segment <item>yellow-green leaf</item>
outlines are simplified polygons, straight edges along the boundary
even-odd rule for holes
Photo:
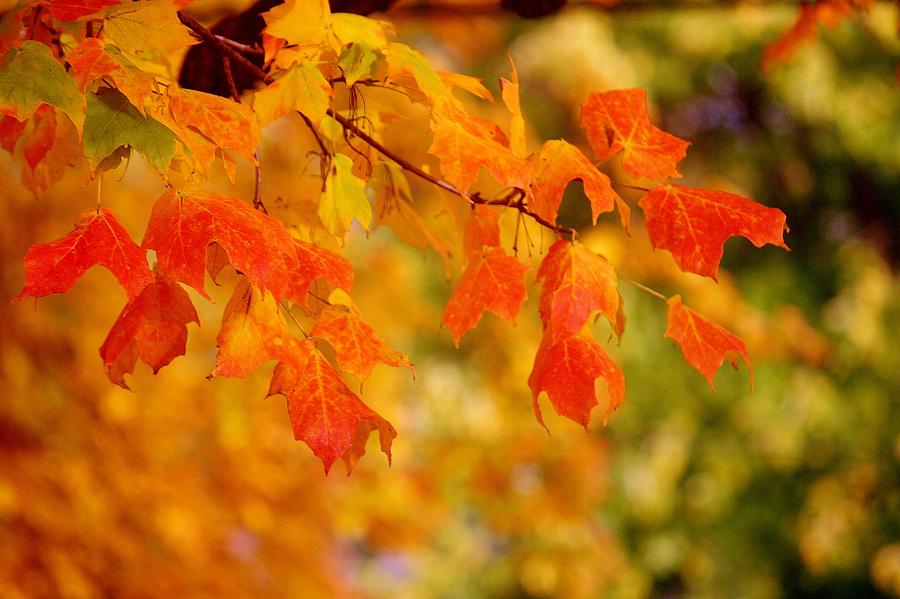
[[[352,173],[352,161],[347,155],[337,154],[332,157],[330,169],[326,181],[325,189],[320,200],[318,213],[325,227],[334,235],[342,236],[349,228],[354,217],[367,231],[371,223],[372,217],[372,209],[365,192],[365,182]]]
[[[256,93],[253,104],[261,128],[294,110],[300,111],[318,125],[325,115],[330,103],[332,89],[320,71],[314,64],[300,63],[295,65],[281,77],[264,89]]]
[[[188,29],[180,22],[176,14],[178,9],[172,0],[140,0],[136,2],[127,2],[118,7],[112,8],[104,23],[104,36],[122,51],[144,59],[164,62],[171,56],[178,55],[187,47],[198,42],[189,33]]]

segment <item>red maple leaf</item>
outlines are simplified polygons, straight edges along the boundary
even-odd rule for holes
[[[349,293],[352,287],[354,276],[352,264],[344,257],[310,243],[294,240],[293,255],[296,262],[295,270],[290,283],[289,297],[296,303],[305,306],[310,285],[317,279],[321,278],[332,285]]]
[[[157,201],[153,208],[143,242],[143,248],[155,250],[159,267],[170,278],[187,284],[209,299],[204,286],[204,277],[207,261],[207,246],[214,241],[224,249],[232,266],[247,277],[258,289],[270,291],[278,301],[290,295],[297,266],[294,242],[281,222],[266,215],[240,200],[204,191],[187,192],[168,190]]]
[[[648,233],[653,247],[670,250],[680,270],[716,278],[718,266],[722,256],[725,240],[737,234],[748,239],[758,248],[767,243],[788,249],[783,240],[783,232],[788,231],[785,214],[777,209],[764,206],[754,201],[732,193],[702,188],[692,188],[674,184],[663,184],[652,189],[641,198],[639,204],[645,214]]]
[[[667,300],[668,307],[667,314],[668,325],[664,335],[674,340],[681,348],[686,362],[703,374],[714,389],[713,377],[726,358],[734,367],[738,366],[736,354],[740,355],[750,370],[752,389],[753,381],[753,369],[744,343],[741,339],[714,322],[681,304],[680,294]]]
[[[546,392],[558,413],[588,428],[591,410],[598,404],[595,388],[595,381],[599,376],[606,381],[609,399],[604,424],[608,415],[620,405],[624,398],[624,376],[620,368],[607,355],[599,344],[590,335],[580,334],[553,341],[546,333],[536,355],[533,369],[528,381],[533,395],[533,405],[536,417],[540,424],[545,427],[538,401],[541,391]]]
[[[345,461],[349,472],[364,453],[366,440],[372,431],[379,431],[381,450],[387,455],[390,464],[392,440],[396,437],[396,432],[392,425],[362,402],[344,382],[334,369],[310,341],[304,341],[300,350],[305,356],[298,355],[293,363],[279,362],[274,371],[268,395],[282,394],[286,397],[292,427],[295,439],[304,441],[321,461],[327,474],[336,459],[341,458]]]
[[[449,330],[457,347],[462,336],[477,324],[485,310],[489,310],[501,317],[514,322],[522,304],[527,298],[527,293],[523,279],[525,274],[529,269],[517,259],[509,256],[500,248],[493,248],[486,251],[472,261],[462,275],[444,309],[442,320]]]
[[[86,16],[92,15],[107,7],[114,6],[120,4],[120,0],[43,0],[37,3],[47,7],[54,19],[61,21],[74,21]]]
[[[645,89],[628,89],[593,94],[582,104],[581,125],[586,131],[589,142],[598,160],[605,160],[623,151],[622,166],[626,173],[635,178],[646,177],[652,179],[660,179],[680,176],[676,168],[678,163],[685,155],[689,143],[663,131],[651,124],[647,108],[646,93]]]
[[[464,231],[463,244],[465,254],[469,260],[475,259],[481,254],[484,247],[500,247],[500,232],[498,215],[495,209],[482,204],[478,204],[473,206],[471,215],[467,221]]]
[[[106,373],[111,382],[124,388],[129,389],[124,380],[124,374],[133,373],[138,356],[153,369],[154,374],[176,357],[185,354],[187,334],[186,324],[193,321],[199,325],[199,318],[187,293],[178,285],[157,274],[155,280],[144,288],[140,295],[127,304],[113,325],[99,351],[104,362]]]
[[[380,338],[372,327],[363,320],[362,316],[356,307],[336,304],[325,307],[309,335],[326,340],[335,351],[335,358],[339,366],[361,381],[368,378],[377,363],[398,367],[403,366],[412,367],[409,356],[396,351]]]
[[[615,270],[607,260],[580,244],[559,240],[552,245],[538,271],[537,280],[543,280],[539,307],[544,328],[549,331],[553,340],[574,335],[581,331],[593,313],[600,311],[607,317],[615,330],[621,335],[619,319],[620,301]]]
[[[33,245],[26,254],[24,261],[26,275],[23,290],[11,301],[16,302],[27,296],[39,297],[67,291],[86,270],[95,264],[103,265],[112,273],[125,290],[130,300],[137,297],[144,288],[154,280],[146,259],[146,252],[137,245],[108,209],[101,208],[84,211],[76,221],[74,229],[64,237],[51,243]]]
[[[531,187],[533,196],[529,203],[534,212],[549,222],[555,223],[565,188],[573,179],[581,179],[585,194],[591,205],[592,219],[595,224],[601,213],[612,211],[618,205],[623,226],[627,229],[630,219],[630,209],[612,188],[609,177],[597,170],[578,148],[562,140],[553,140],[545,143],[539,151],[530,159],[531,169]]]

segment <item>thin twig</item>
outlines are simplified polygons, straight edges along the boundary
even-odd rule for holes
[[[612,180],[611,184],[618,187],[622,187],[639,191],[648,192],[650,191],[650,188],[619,182]]]
[[[202,39],[208,42],[217,48],[220,52],[229,56],[242,66],[251,72],[258,78],[267,83],[272,83],[271,77],[259,67],[254,64],[239,52],[228,44],[220,40],[218,36],[213,33],[194,19],[180,11],[177,11],[177,15],[181,23],[190,29]]]
[[[213,34],[219,41],[243,53],[255,56],[264,56],[264,50],[258,47],[247,45],[217,34]]]
[[[642,290],[655,297],[664,301],[668,301],[668,298],[663,294],[641,283],[625,277],[619,276],[620,280],[628,283]]]

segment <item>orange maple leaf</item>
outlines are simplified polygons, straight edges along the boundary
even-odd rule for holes
[[[750,369],[751,389],[753,385],[753,369],[744,342],[739,338],[716,323],[706,318],[682,304],[680,294],[667,299],[668,308],[667,313],[668,326],[663,336],[673,339],[681,348],[686,362],[703,374],[709,382],[710,386],[714,389],[713,377],[726,358],[735,368],[738,364],[735,354],[739,354]]]
[[[670,250],[680,270],[716,278],[718,266],[722,256],[725,240],[738,234],[748,239],[757,247],[768,244],[788,249],[783,240],[783,233],[788,230],[785,213],[777,209],[770,208],[736,194],[703,188],[692,188],[675,184],[662,184],[644,194],[639,203],[645,215],[648,233],[653,247]]]
[[[623,151],[622,166],[626,173],[635,178],[646,177],[652,179],[660,179],[680,176],[676,168],[678,163],[685,155],[689,143],[661,130],[650,123],[645,90],[639,88],[591,94],[582,106],[581,125],[586,131],[589,142],[598,160],[605,160]]]

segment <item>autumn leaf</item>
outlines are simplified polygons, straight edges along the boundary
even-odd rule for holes
[[[477,179],[481,167],[486,168],[493,178],[504,186],[527,189],[530,179],[528,161],[513,154],[510,150],[487,135],[474,134],[471,129],[477,129],[479,125],[471,121],[467,123],[461,118],[456,120],[442,120],[435,126],[433,143],[428,151],[440,159],[441,171],[445,179],[465,193]]]
[[[222,324],[216,340],[218,351],[214,368],[211,376],[245,377],[266,361],[287,359],[286,354],[295,340],[288,332],[278,309],[278,304],[270,293],[260,291],[252,286],[245,277],[235,288],[223,314]]]
[[[522,304],[527,298],[527,292],[523,280],[525,274],[529,269],[517,259],[506,255],[502,248],[491,248],[478,257],[472,260],[460,278],[444,309],[442,320],[450,332],[456,345],[464,334],[477,325],[486,309],[509,321],[514,322]]]
[[[390,366],[399,367],[403,366],[413,368],[408,356],[396,351],[380,338],[372,327],[364,321],[361,314],[343,291],[337,291],[328,299],[332,303],[322,311],[310,335],[327,341],[335,351],[335,357],[338,365],[361,381],[367,380],[375,365],[380,363]],[[335,297],[340,298],[341,303],[337,303]]]
[[[0,114],[7,114],[20,121],[24,121],[32,116],[42,103],[47,103],[64,111],[80,131],[85,119],[84,115],[85,99],[75,82],[71,79],[46,45],[35,41],[25,40],[19,47],[9,50],[0,60]]]
[[[321,123],[329,107],[333,91],[330,85],[316,65],[306,62],[302,62],[293,66],[273,82],[255,93],[252,104],[261,128],[296,110],[301,112],[317,125]]]
[[[87,94],[87,110],[84,126],[83,142],[85,154],[93,169],[116,166],[103,162],[125,147],[139,151],[158,172],[163,173],[168,169],[176,150],[176,136],[171,130],[155,119],[140,113],[122,93],[115,89],[101,86],[96,93]]]
[[[267,35],[275,36],[283,39],[290,43],[302,45],[318,43],[329,32],[330,10],[327,0],[287,0],[262,15],[267,24],[265,31]]]
[[[522,157],[526,156],[525,124],[520,105],[518,72],[510,56],[509,60],[511,69],[510,80],[500,78],[501,97],[511,114],[509,127],[510,149],[515,155]]]
[[[296,267],[296,252],[293,241],[281,222],[253,209],[249,204],[237,199],[199,190],[181,191],[170,189],[163,194],[154,205],[142,244],[144,248],[155,250],[159,268],[170,278],[187,284],[209,299],[204,282],[208,244],[215,241],[224,249],[232,266],[247,277],[258,289],[270,291],[278,301],[289,296]]]
[[[604,420],[620,405],[624,398],[624,376],[618,365],[613,362],[593,338],[585,334],[579,334],[552,341],[550,336],[545,334],[537,353],[533,369],[528,381],[533,397],[533,405],[536,417],[541,425],[545,427],[538,401],[541,392],[545,392],[558,413],[588,428],[591,410],[598,404],[595,388],[596,378],[603,378],[606,382],[609,400]]]
[[[411,87],[413,82],[422,95],[410,94],[410,98],[432,107],[435,115],[445,118],[464,117],[465,113],[462,108],[460,103],[452,94],[449,87],[445,84],[444,80],[425,57],[419,52],[402,43],[391,42],[380,49],[388,64],[388,82]]]
[[[252,163],[256,162],[255,154],[259,143],[259,129],[252,110],[246,106],[229,99],[202,92],[171,87],[168,91],[171,114],[178,125],[195,129],[220,148],[233,150]]]
[[[101,208],[84,211],[78,218],[72,231],[62,238],[50,243],[33,245],[25,255],[24,264],[26,273],[24,288],[12,301],[17,302],[28,296],[37,297],[66,292],[85,271],[95,264],[100,264],[109,270],[125,290],[130,300],[137,297],[144,288],[154,280],[148,265],[145,251],[137,245],[108,209]]]
[[[769,244],[788,249],[783,240],[783,232],[788,230],[784,213],[777,209],[767,207],[736,194],[703,188],[692,188],[674,184],[663,184],[652,189],[641,198],[639,204],[644,212],[650,240],[654,247],[669,250],[681,270],[716,278],[725,240],[737,234],[748,239],[757,247]]]
[[[790,59],[801,45],[815,40],[818,34],[818,26],[822,25],[830,28],[834,28],[851,16],[858,9],[865,9],[871,4],[871,0],[820,0],[813,2],[805,2],[798,5],[798,15],[793,25],[779,37],[765,46],[760,65],[763,72],[768,72],[775,66]]]
[[[105,45],[97,38],[88,38],[80,43],[67,54],[66,60],[71,66],[70,74],[83,92],[91,82],[104,77],[112,80],[117,90],[121,92],[141,114],[145,114],[145,106],[153,98],[156,88],[156,80],[154,76],[142,70],[124,56],[119,49],[114,46]]]
[[[714,389],[713,378],[726,358],[734,368],[738,367],[736,353],[740,355],[750,370],[752,389],[753,383],[753,369],[744,342],[739,338],[714,322],[704,317],[682,304],[680,294],[667,299],[667,317],[668,325],[664,336],[673,339],[681,348],[686,362],[696,369],[708,379],[710,387]]]
[[[155,374],[175,358],[185,353],[187,334],[186,324],[193,321],[199,325],[199,318],[187,293],[177,284],[157,274],[154,281],[144,287],[143,291],[126,305],[113,325],[99,351],[108,377],[111,382],[124,388],[129,389],[123,375],[133,373],[138,356],[150,366]]]
[[[499,221],[496,209],[482,204],[473,205],[472,211],[464,229],[463,245],[466,256],[471,261],[480,256],[484,247],[500,247],[500,234]]]
[[[337,458],[342,458],[346,464],[349,472],[364,453],[366,441],[371,432],[378,431],[382,450],[390,463],[392,442],[397,432],[388,422],[363,403],[344,382],[320,352],[307,341],[304,345],[308,356],[300,366],[287,362],[281,362],[275,367],[268,395],[282,394],[286,397],[292,427],[295,439],[305,442],[322,462],[327,474]]]
[[[350,157],[343,154],[334,154],[332,158],[325,184],[325,188],[319,203],[318,213],[327,230],[335,236],[342,236],[348,231],[353,220],[357,220],[364,229],[368,230],[371,224],[372,216],[372,208],[365,191],[366,183],[353,173],[353,163]]]
[[[574,179],[580,179],[583,184],[584,192],[591,205],[592,220],[596,224],[599,215],[618,207],[622,224],[627,230],[630,220],[630,209],[612,188],[609,177],[597,170],[578,148],[562,140],[552,140],[546,142],[530,160],[532,197],[528,203],[534,212],[549,222],[555,223],[566,186]]]
[[[539,305],[543,325],[553,341],[579,333],[589,321],[592,314],[599,311],[608,319],[617,333],[621,335],[623,323],[619,322],[620,301],[615,270],[607,260],[577,242],[572,243],[559,239],[551,247],[542,262],[537,274],[537,280],[543,282]]]
[[[581,125],[586,131],[589,142],[598,160],[605,160],[623,151],[622,166],[626,173],[635,178],[646,177],[652,179],[660,179],[680,176],[676,168],[678,163],[685,155],[689,143],[663,131],[650,123],[645,89],[629,89],[591,94],[582,106]]]
[[[108,9],[107,17],[104,22],[104,35],[114,45],[130,55],[149,60],[166,61],[171,57],[181,55],[187,47],[198,42],[191,36],[188,29],[178,20],[176,13],[178,8],[172,0],[139,0],[134,2],[127,2],[118,7]]]
[[[52,106],[43,104],[32,118],[33,126],[31,133],[25,136],[22,151],[25,161],[22,172],[22,183],[28,188],[34,191],[44,191],[61,179],[67,167],[78,160],[83,153],[77,130],[69,118]]]
[[[308,291],[311,284],[317,279],[321,278],[337,288],[349,293],[353,284],[354,274],[352,264],[344,257],[316,245],[298,240],[293,240],[293,255],[296,262],[296,269],[290,281],[289,297],[296,303],[302,306],[306,305]]]
[[[46,6],[53,18],[60,21],[74,21],[84,17],[92,15],[108,7],[118,5],[121,0],[44,0],[37,3]]]
[[[340,69],[347,86],[352,86],[361,79],[372,77],[377,63],[382,57],[380,53],[373,47],[363,42],[352,43],[343,50],[338,59],[337,65]]]

